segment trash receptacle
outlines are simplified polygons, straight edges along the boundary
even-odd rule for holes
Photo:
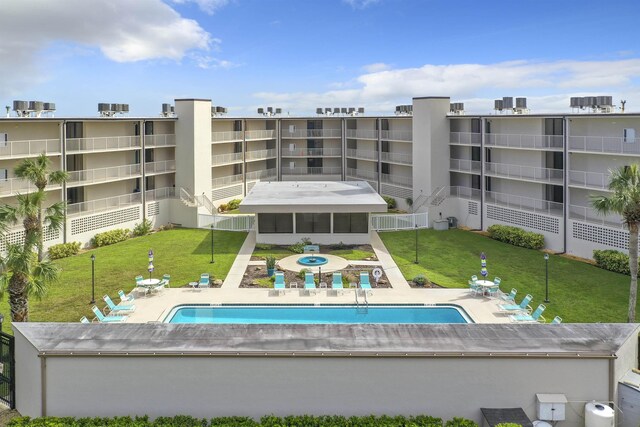
[[[455,217],[447,217],[448,223],[449,228],[457,228],[457,218]]]

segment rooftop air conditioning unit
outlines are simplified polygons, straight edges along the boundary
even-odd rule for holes
[[[129,104],[121,104],[121,112],[124,113],[129,113]]]
[[[280,114],[282,113],[282,109],[280,108],[275,108],[275,114]]]
[[[267,107],[267,113],[271,115],[272,113],[273,115],[273,107]]]
[[[324,113],[328,115],[331,114],[332,110],[330,107],[325,107],[324,109]]]
[[[102,113],[111,111],[111,104],[105,103],[99,103],[98,106],[98,112]]]
[[[265,113],[264,108],[258,108],[257,111],[258,114],[263,114]]]
[[[495,100],[494,101],[494,109],[498,111],[502,111],[504,109],[504,105],[503,100],[499,99]]]
[[[49,111],[55,111],[56,109],[55,103],[49,102],[45,102],[43,108],[44,110]]]
[[[340,108],[338,107],[334,107],[333,110],[333,114],[340,114]]]
[[[340,111],[342,115],[343,114],[347,114],[348,110],[346,107],[341,107]]]
[[[365,108],[363,107],[358,107],[358,114],[364,114],[365,112]]]
[[[527,98],[521,97],[515,99],[516,103],[516,108],[521,109],[526,109],[527,107]]]
[[[321,115],[322,115],[324,110],[322,109],[324,108],[318,107],[316,109],[316,114]]]
[[[506,109],[513,109],[513,97],[503,97],[503,108]]]
[[[580,97],[571,97],[570,100],[570,108],[580,108],[582,105],[582,98]]]

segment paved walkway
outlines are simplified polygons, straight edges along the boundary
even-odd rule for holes
[[[239,288],[248,265],[250,261],[256,244],[255,231],[250,231],[248,234],[225,279],[222,286],[223,289],[232,288]]]
[[[377,257],[380,262],[389,282],[394,289],[411,289],[410,285],[408,284],[399,268],[395,262],[380,238],[377,232],[371,230],[371,245]]]

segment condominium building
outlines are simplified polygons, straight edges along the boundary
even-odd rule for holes
[[[65,185],[48,187],[48,202],[67,201],[67,218],[63,232],[46,234],[47,245],[67,241],[88,242],[97,233],[113,228],[129,228],[147,218],[157,226],[169,222],[195,227],[202,223],[199,215],[211,215],[220,203],[245,196],[258,181],[320,181],[365,180],[382,195],[392,196],[403,210],[428,210],[432,220],[454,216],[460,225],[483,230],[493,224],[513,225],[544,234],[547,248],[590,258],[594,248],[626,249],[627,234],[617,216],[598,217],[590,206],[589,195],[607,193],[609,169],[639,161],[640,139],[635,138],[635,129],[640,128],[640,114],[599,113],[459,115],[450,113],[450,99],[443,96],[413,99],[412,113],[370,116],[355,112],[298,117],[271,114],[242,117],[212,115],[211,100],[176,99],[174,117],[93,117],[89,118],[9,117],[0,119],[0,203],[14,203],[16,194],[32,190],[26,183],[14,177],[13,170],[22,159],[46,153],[52,161],[52,168],[67,170],[71,176]],[[15,242],[23,236],[18,228],[8,239]]]

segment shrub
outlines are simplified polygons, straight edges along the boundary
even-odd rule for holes
[[[454,417],[453,419],[446,422],[444,427],[478,427],[478,424],[474,421],[463,418]]]
[[[494,427],[522,427],[522,425],[515,423],[501,423],[499,424],[498,424]]]
[[[627,275],[630,275],[629,256],[622,252],[614,250],[593,250],[593,257],[597,266],[603,269]]]
[[[312,240],[310,238],[306,237],[301,239],[301,243],[304,245],[310,245],[312,244]]]
[[[233,199],[227,203],[227,210],[233,210],[238,209],[240,204],[242,200],[240,199]]]
[[[311,272],[311,270],[307,268],[304,268],[300,270],[297,275],[299,278],[304,280],[307,272]]]
[[[116,243],[127,240],[130,235],[130,229],[114,229],[103,233],[99,233],[94,236],[94,243],[96,247],[100,247]]]
[[[66,243],[54,245],[48,248],[48,252],[49,258],[53,260],[67,257],[78,254],[81,246],[81,242],[70,242]]]
[[[219,213],[220,212],[224,212],[228,210],[228,208],[227,204],[220,204],[217,209]]]
[[[414,283],[419,286],[423,286],[427,283],[427,279],[424,275],[420,274],[420,275],[414,277],[413,280]]]
[[[387,204],[389,210],[390,209],[395,209],[397,205],[396,201],[393,197],[387,196],[382,196],[382,197]]]
[[[500,225],[496,225],[489,226],[488,231],[491,238],[500,241],[521,247],[532,249],[541,249],[544,245],[544,236],[541,234],[532,232],[528,232],[520,228],[511,226]]]
[[[287,247],[288,250],[294,253],[301,254],[304,252],[304,248],[305,244],[302,242],[298,242],[294,244]]]
[[[150,234],[152,230],[152,224],[150,220],[146,219],[144,219],[141,223],[135,224],[134,228],[133,229],[133,235],[136,236],[142,236]]]
[[[276,259],[274,256],[270,255],[269,255],[265,257],[266,265],[267,269],[275,269]]]
[[[344,244],[341,240],[339,243],[330,245],[330,249],[335,250],[343,250],[349,248],[349,245]]]
[[[175,225],[172,223],[168,223],[165,225],[163,225],[158,228],[157,231],[164,231],[171,230],[175,228]]]
[[[261,250],[268,250],[272,249],[273,245],[267,244],[256,244],[256,249]]]
[[[406,202],[409,207],[412,207],[413,205],[413,198],[409,197],[405,199]]]

